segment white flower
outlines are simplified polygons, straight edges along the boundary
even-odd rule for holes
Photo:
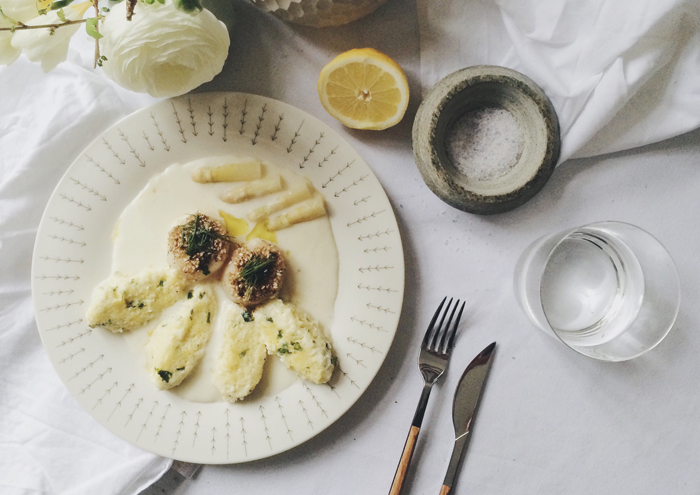
[[[138,1],[132,21],[126,21],[126,1],[116,5],[109,14],[101,27],[101,52],[106,58],[103,68],[106,75],[124,88],[138,92],[146,92],[155,97],[169,97],[183,94],[210,80],[221,71],[228,54],[230,39],[225,25],[206,9],[193,15],[183,12],[175,7],[172,0],[167,0],[163,6],[157,2],[150,5]]]
[[[35,0],[2,0],[1,4],[4,14],[13,20],[25,23],[38,16],[39,2]]]
[[[11,41],[12,47],[23,51],[32,62],[40,62],[43,72],[50,72],[60,63],[66,60],[71,37],[81,28],[83,24],[74,24],[56,28],[52,34],[49,28],[40,29],[16,30]],[[81,20],[85,12],[93,3],[85,2],[80,4],[67,6],[63,9],[65,18],[69,20]],[[38,16],[24,24],[31,25],[60,24],[62,22],[58,15],[57,11],[52,11],[44,15]]]
[[[12,38],[12,33],[9,31],[0,31],[0,65],[10,65],[18,58],[21,52],[12,46],[11,42]],[[0,27],[11,27],[10,23],[1,18],[0,19]]]

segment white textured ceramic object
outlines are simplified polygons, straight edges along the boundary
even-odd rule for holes
[[[351,407],[369,385],[388,354],[397,327],[403,299],[404,273],[402,245],[395,217],[384,190],[366,163],[342,137],[317,119],[289,105],[265,97],[236,93],[207,93],[166,100],[132,114],[98,136],[70,166],[48,202],[37,234],[32,265],[32,290],[37,323],[41,338],[56,372],[78,403],[106,428],[131,443],[162,456],[195,463],[239,463],[271,456],[289,449],[320,433]],[[93,288],[110,274],[112,258],[111,232],[122,211],[154,176],[173,163],[232,153],[252,156],[291,167],[295,172],[308,178],[325,198],[339,255],[339,285],[330,335],[339,364],[330,383],[320,386],[300,379],[280,392],[237,403],[195,403],[154,387],[122,336],[86,325],[85,316]]]
[[[283,20],[297,24],[319,28],[324,27],[344,25],[368,15],[384,4],[388,0],[253,0],[251,1],[263,11],[272,13]]]

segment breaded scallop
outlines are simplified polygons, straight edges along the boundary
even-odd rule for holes
[[[280,249],[270,242],[260,239],[254,239],[246,244],[238,246],[234,251],[231,259],[223,274],[223,280],[224,287],[235,303],[245,307],[251,307],[273,298],[278,294],[282,286],[286,269],[286,262]]]
[[[171,266],[190,279],[196,281],[200,281],[218,272],[227,260],[231,246],[231,242],[224,224],[204,214],[197,213],[188,216],[176,226],[170,230],[168,237],[168,255]]]

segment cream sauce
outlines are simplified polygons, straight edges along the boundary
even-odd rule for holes
[[[219,199],[221,192],[239,183],[218,183],[200,184],[191,180],[191,171],[198,166],[216,166],[241,160],[238,156],[208,158],[184,165],[174,164],[158,175],[153,177],[135,199],[126,207],[114,228],[113,237],[114,242],[113,271],[130,274],[167,265],[167,233],[184,215],[199,212],[221,220],[218,211],[222,210],[238,218],[244,218],[251,209],[266,204],[272,196],[258,198],[239,204],[227,204]],[[285,252],[288,269],[281,296],[283,300],[297,304],[320,323],[328,336],[332,324],[338,281],[338,254],[329,219],[322,217],[277,232],[278,246]],[[198,367],[180,386],[168,391],[193,402],[214,402],[222,400],[212,381],[212,374],[223,336],[223,313],[225,307],[233,304],[217,282],[213,282],[218,300],[218,309],[213,321],[211,337]],[[262,380],[249,397],[254,398],[278,393],[298,379],[274,356],[267,357]],[[176,304],[155,321],[141,329],[125,334],[125,339],[145,370],[146,364],[146,346],[149,331],[175,311]],[[280,174],[285,182],[285,190],[301,183],[304,179],[290,170],[270,163],[264,163],[264,175]],[[255,225],[250,222],[249,231]]]

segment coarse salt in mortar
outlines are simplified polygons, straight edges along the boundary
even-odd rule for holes
[[[522,131],[512,114],[506,109],[499,107],[483,107],[468,111],[456,121],[446,136],[445,145],[448,157],[457,169],[470,180],[481,181],[486,181],[500,178],[507,174],[517,163],[523,151],[523,136]]]

